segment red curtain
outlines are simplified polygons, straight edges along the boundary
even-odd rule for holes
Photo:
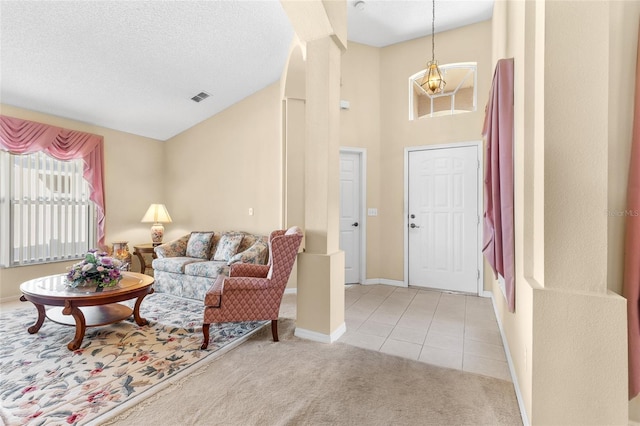
[[[0,148],[15,154],[23,154],[43,151],[53,157],[60,160],[83,159],[83,177],[89,183],[91,190],[90,198],[97,206],[97,234],[99,247],[104,247],[105,206],[103,164],[103,137],[98,135],[65,129],[36,122],[0,115]]]
[[[514,123],[513,100],[514,63],[513,58],[499,60],[495,69],[492,86],[486,111],[483,134],[486,140],[486,163],[484,184],[485,192],[483,254],[493,269],[495,276],[499,274],[504,278],[507,304],[510,312],[515,312],[515,270],[514,203],[514,190],[513,143]]]
[[[629,213],[626,219],[625,266],[623,290],[623,295],[627,300],[628,322],[628,348],[629,370],[629,400],[640,394],[640,116],[640,30],[638,40],[636,72],[634,118],[627,198],[627,208]]]

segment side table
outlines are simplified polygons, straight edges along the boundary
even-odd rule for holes
[[[140,273],[146,274],[147,269],[153,270],[151,263],[147,263],[144,256],[146,254],[151,254],[153,259],[157,258],[154,249],[155,246],[152,243],[144,244],[134,246],[134,253],[137,257],[140,263],[141,268]]]

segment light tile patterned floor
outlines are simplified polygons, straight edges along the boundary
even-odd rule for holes
[[[381,285],[352,285],[345,288],[345,315],[347,331],[338,341],[361,347],[441,366],[472,372],[511,381],[507,361],[490,299],[472,296],[412,288],[404,288]]]

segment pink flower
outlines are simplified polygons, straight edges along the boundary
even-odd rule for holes
[[[112,266],[113,264],[113,259],[109,257],[102,257],[100,260],[101,264],[107,266]]]
[[[29,392],[32,392],[38,389],[37,388],[36,386],[28,386],[22,390],[22,394],[25,394]]]
[[[42,411],[38,411],[34,413],[33,413],[26,418],[28,419],[33,419],[38,417],[44,412]]]
[[[85,417],[85,413],[73,413],[73,414],[67,417],[66,421],[68,424],[72,424],[76,423]]]
[[[91,394],[87,397],[87,401],[91,403],[93,403],[97,402],[101,399],[104,399],[108,397],[108,392],[104,391],[99,391]]]
[[[99,385],[98,381],[92,380],[90,381],[88,381],[84,382],[81,388],[85,393],[95,388]]]
[[[97,368],[93,370],[89,373],[92,376],[99,375],[104,370],[101,368]]]

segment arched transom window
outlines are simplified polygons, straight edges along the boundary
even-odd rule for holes
[[[477,62],[465,62],[440,65],[441,72],[446,83],[445,89],[442,93],[431,94],[424,90],[420,85],[426,70],[422,70],[409,77],[409,120],[414,120],[423,117],[431,117],[477,111]]]

